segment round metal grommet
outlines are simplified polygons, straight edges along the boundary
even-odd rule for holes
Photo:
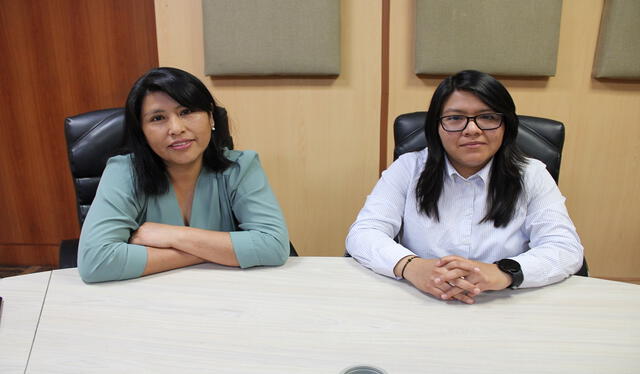
[[[340,372],[340,374],[387,374],[387,372],[379,368],[367,365],[360,365],[356,366],[350,367]]]

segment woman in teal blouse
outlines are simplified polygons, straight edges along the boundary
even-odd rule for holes
[[[282,265],[289,255],[289,240],[284,218],[255,152],[230,150],[232,142],[226,117],[202,82],[189,73],[173,68],[158,68],[148,72],[135,83],[126,101],[125,132],[132,153],[113,157],[108,161],[95,197],[82,228],[79,245],[78,266],[82,279],[87,282],[94,282],[127,279],[204,262],[210,262],[244,268],[260,265]]]

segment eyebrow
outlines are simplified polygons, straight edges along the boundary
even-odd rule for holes
[[[162,109],[156,109],[142,114],[142,116],[143,118],[148,116],[149,115],[159,113],[163,113],[166,111]],[[189,109],[188,108],[180,104],[179,104],[173,108],[176,109],[185,108]]]
[[[160,109],[155,109],[157,110],[153,110],[142,114],[144,115],[141,116],[146,117],[148,117],[146,116],[153,114],[166,112],[164,110]]]

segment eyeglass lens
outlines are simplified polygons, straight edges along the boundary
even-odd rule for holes
[[[462,115],[455,115],[443,116],[440,120],[445,130],[450,131],[460,131],[464,130],[470,121],[474,121],[477,126],[482,130],[489,130],[499,128],[502,122],[502,114],[498,113],[486,113],[471,117],[469,117]]]

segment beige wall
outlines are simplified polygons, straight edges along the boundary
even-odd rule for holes
[[[342,59],[340,76],[336,79],[212,79],[204,76],[204,61],[201,2],[197,0],[156,0],[156,15],[160,66],[175,66],[191,72],[202,79],[230,114],[233,134],[237,149],[252,149],[258,151],[273,188],[282,206],[288,223],[292,241],[299,253],[305,255],[342,255],[344,251],[344,238],[367,194],[377,179],[380,93],[380,72],[381,4],[379,0],[350,0],[341,2],[341,47]]]
[[[343,251],[343,237],[377,178],[378,143],[381,86],[381,0],[342,0],[342,65],[338,79],[243,79],[211,80],[203,75],[202,19],[200,0],[156,0],[156,15],[160,64],[180,67],[197,75],[206,82],[214,94],[230,112],[237,148],[258,150],[286,216],[294,243],[303,255],[340,255]],[[567,199],[568,208],[585,246],[592,274],[598,276],[640,279],[640,205],[640,199],[633,193],[640,188],[640,132],[630,131],[640,117],[640,82],[603,82],[590,78],[603,0],[564,0],[556,76],[548,79],[503,79],[516,101],[518,113],[557,119],[565,123],[567,132],[560,186]],[[425,109],[431,94],[441,78],[418,78],[413,73],[413,54],[414,0],[392,0],[390,13],[389,160],[392,146],[391,122],[398,114]],[[471,55],[468,66],[474,67]]]
[[[502,79],[514,98],[519,114],[547,117],[564,122],[566,126],[566,140],[560,177],[560,187],[567,200],[567,206],[584,244],[592,275],[619,278],[640,278],[640,199],[636,193],[640,188],[640,132],[634,130],[640,117],[640,82],[613,83],[591,79],[591,73],[603,0],[564,0],[563,5],[556,76],[548,79]],[[426,109],[431,95],[441,78],[433,79],[418,78],[413,73],[413,56],[414,0],[392,0],[391,4],[390,67],[390,120],[402,113]],[[393,141],[390,127],[388,155],[390,161]],[[473,68],[473,58],[469,55],[469,67]]]

